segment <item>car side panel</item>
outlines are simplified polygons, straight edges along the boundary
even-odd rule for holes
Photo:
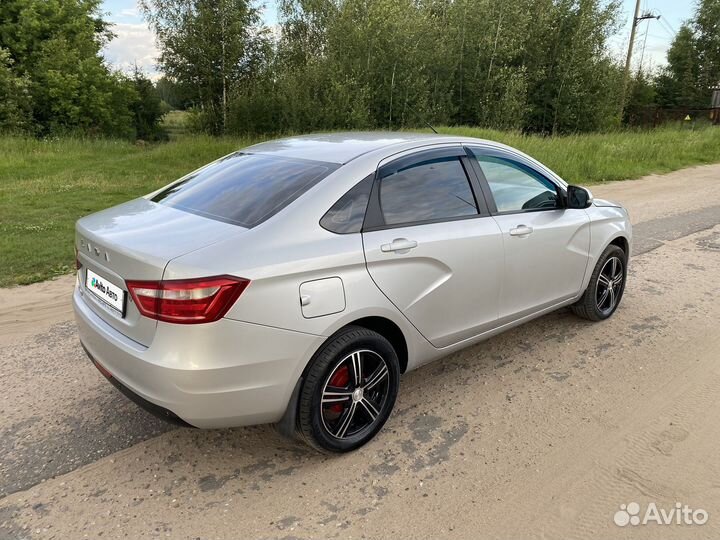
[[[210,274],[230,274],[250,279],[251,283],[224,318],[326,337],[350,323],[364,317],[383,317],[395,323],[402,331],[407,343],[409,355],[409,370],[433,357],[436,351],[375,285],[367,271],[360,233],[341,235],[326,231],[318,225],[309,227],[295,235],[264,230],[261,236],[254,228],[241,239],[233,239],[184,256],[174,260],[166,268],[164,279],[177,279]],[[328,278],[340,278],[345,294],[345,307],[341,311],[310,318],[303,316],[300,287],[303,283]]]
[[[498,318],[500,284],[503,278],[503,245],[499,228],[492,217],[479,217],[469,219],[380,230],[363,233],[368,269],[374,281],[383,292],[429,341],[437,347],[447,346],[484,331],[494,326]],[[382,247],[398,238],[408,238],[417,242],[417,246],[407,252],[383,252]]]
[[[590,226],[588,214],[582,209],[558,209],[534,212],[499,215],[493,217],[502,230],[505,253],[504,285],[501,297],[500,320],[507,320],[516,318],[579,295],[588,263],[588,254],[590,246]],[[527,236],[513,236],[509,233],[515,227],[529,226],[533,231]]]

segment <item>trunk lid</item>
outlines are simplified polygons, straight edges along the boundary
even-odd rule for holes
[[[76,247],[81,265],[78,278],[85,303],[108,324],[129,338],[148,347],[154,336],[158,321],[141,316],[127,289],[125,280],[147,280],[154,281],[162,279],[167,264],[175,258],[229,237],[246,232],[246,228],[203,217],[141,198],[82,218],[76,223]],[[101,279],[103,286],[114,286],[121,290],[125,298],[124,313],[119,311],[93,293],[87,286],[88,277]]]

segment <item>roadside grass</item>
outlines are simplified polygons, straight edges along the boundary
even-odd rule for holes
[[[255,142],[249,139],[213,138],[205,136],[180,137],[167,144],[140,146],[125,141],[64,139],[47,141],[8,137],[0,138],[0,286],[33,283],[74,270],[73,230],[75,221],[82,216],[150,192],[202,165],[234,150]]]
[[[720,128],[710,126],[693,129],[679,127],[660,128],[652,131],[623,131],[555,137],[542,137],[511,132],[462,127],[452,128],[438,128],[438,132],[494,140],[517,148],[537,159],[558,174],[566,181],[573,184],[588,185],[609,181],[633,179],[650,174],[671,172],[688,166],[720,162]]]
[[[73,225],[79,217],[150,192],[218,157],[260,140],[248,137],[220,138],[180,133],[168,143],[139,146],[125,141],[69,139],[43,140],[0,136],[0,286],[33,283],[74,270]],[[650,132],[623,132],[550,138],[466,127],[443,128],[439,132],[496,140],[521,149],[544,163],[570,182],[586,185],[605,181],[635,178],[648,174],[666,172],[697,164],[720,162],[720,129],[662,129]]]
[[[173,140],[185,135],[187,131],[187,119],[190,113],[186,111],[172,110],[165,114],[161,123],[162,126],[168,134],[169,138]]]

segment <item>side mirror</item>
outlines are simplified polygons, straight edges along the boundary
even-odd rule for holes
[[[593,197],[590,191],[582,187],[570,185],[567,189],[567,208],[574,209],[585,209],[592,205]]]

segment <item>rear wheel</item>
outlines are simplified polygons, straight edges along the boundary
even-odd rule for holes
[[[322,451],[345,452],[358,448],[373,438],[386,422],[394,405],[399,385],[399,362],[393,347],[384,337],[373,331],[359,327],[348,327],[330,339],[313,359],[304,382],[299,401],[298,420],[299,431],[310,445]]]
[[[624,291],[627,272],[627,256],[621,248],[615,245],[609,245],[599,259],[594,270],[587,288],[582,297],[571,308],[576,315],[592,321],[601,321],[611,316],[617,308],[621,300]]]

